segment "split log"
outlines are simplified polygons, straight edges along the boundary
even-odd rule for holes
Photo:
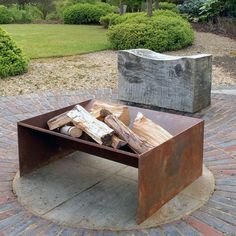
[[[130,121],[130,116],[129,112],[128,107],[120,104],[115,104],[111,103],[109,104],[99,101],[95,101],[91,109],[91,114],[97,118],[98,119],[103,121],[105,117],[101,117],[100,114],[100,110],[103,108],[110,110],[113,114],[117,116],[121,121],[127,125],[129,125]],[[71,119],[67,116],[67,112],[63,113],[50,119],[47,123],[50,130],[53,130],[61,127],[70,123],[71,121]]]
[[[120,104],[109,103],[105,103],[101,101],[97,100],[99,101],[95,101],[92,106],[91,111],[90,113],[98,119],[103,121],[105,117],[103,116],[101,116],[100,111],[103,109],[109,110],[112,114],[118,117],[125,125],[129,126],[130,122],[130,114],[127,106]]]
[[[82,130],[86,133],[94,140],[98,143],[103,145],[110,146],[112,142],[112,138],[114,131],[108,126],[104,123],[98,120],[87,111],[81,106],[76,104],[75,108],[68,112],[67,115],[72,121],[75,126]]]
[[[106,111],[104,108],[101,113],[104,115],[109,114],[105,117],[104,121],[107,125],[111,127],[119,137],[125,140],[131,148],[139,154],[143,153],[155,147],[148,142],[140,137],[136,134],[128,127],[121,121],[115,116],[110,113],[110,111]]]
[[[114,134],[112,138],[112,142],[111,146],[114,148],[118,149],[126,145],[127,143],[127,142],[121,139],[115,135]]]
[[[133,132],[134,132],[141,137],[146,140],[154,146],[157,146],[168,140],[173,137],[171,134],[159,125],[155,123],[151,120],[145,117],[142,113],[138,112],[138,113],[133,124],[133,129],[132,127]]]
[[[79,138],[82,134],[82,130],[74,126],[69,126],[67,125],[60,128],[60,133],[68,135],[72,137]]]
[[[68,124],[72,121],[71,120],[66,114],[68,113],[66,112],[64,113],[63,113],[59,115],[54,117],[47,121],[47,124],[50,130],[53,130]]]

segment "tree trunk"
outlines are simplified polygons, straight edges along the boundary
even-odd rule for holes
[[[147,0],[147,12],[149,17],[153,16],[152,15],[152,0]]]
[[[121,0],[120,0],[119,5],[120,15],[123,15],[124,13],[123,5],[123,1]]]
[[[159,0],[155,0],[155,9],[158,10],[159,6]]]

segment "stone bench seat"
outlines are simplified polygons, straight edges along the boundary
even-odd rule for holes
[[[147,49],[133,49],[129,50],[121,50],[118,54],[118,89],[119,99],[124,101],[155,106],[170,109],[193,113],[198,111],[206,107],[210,104],[212,69],[212,56],[208,54],[199,54],[191,56],[173,56],[157,53]]]

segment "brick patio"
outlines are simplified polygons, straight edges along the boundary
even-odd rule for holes
[[[1,97],[0,100],[0,204],[0,235],[110,235],[183,235],[205,235],[210,236],[219,235],[236,235],[236,108],[235,95],[216,94],[212,94],[212,105],[194,116],[205,119],[205,143],[204,160],[205,164],[214,174],[216,181],[216,188],[214,193],[206,205],[183,219],[155,228],[140,230],[114,232],[112,231],[99,231],[86,229],[70,228],[45,220],[26,211],[18,202],[12,191],[12,181],[18,168],[16,122],[46,112],[91,98],[104,99],[117,99],[116,93],[109,89],[104,89],[93,91],[78,91],[55,93],[50,92],[25,95],[13,97]]]

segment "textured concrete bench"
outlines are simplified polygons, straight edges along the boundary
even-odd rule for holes
[[[145,49],[134,49],[130,50],[123,50],[118,52],[118,70],[119,74],[118,79],[118,89],[119,99],[125,101],[144,104],[193,113],[206,107],[210,104],[211,96],[212,59],[212,56],[207,54],[200,54],[192,56],[178,57],[180,56],[172,56],[161,54]]]

